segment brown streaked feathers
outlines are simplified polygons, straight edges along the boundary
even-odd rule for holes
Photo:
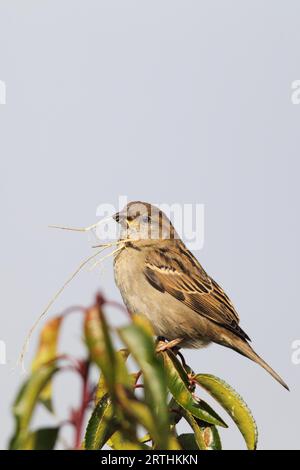
[[[199,314],[205,316],[209,319],[232,331],[242,338],[250,340],[249,336],[238,326],[239,318],[232,303],[221,287],[212,279],[207,274],[192,254],[182,249],[179,254],[170,247],[168,254],[162,253],[159,249],[153,248],[150,255],[146,260],[144,272],[146,277],[153,286],[162,292],[167,292]]]

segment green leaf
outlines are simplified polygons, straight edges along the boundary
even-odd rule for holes
[[[10,448],[17,449],[22,448],[24,441],[29,435],[28,428],[33,412],[38,401],[41,392],[58,369],[54,364],[42,366],[34,372],[31,375],[23,385],[17,397],[13,406],[13,413],[15,417],[16,425],[16,430],[10,444]]]
[[[121,432],[117,431],[113,435],[107,443],[113,450],[144,450],[148,449],[149,451],[149,446],[145,445],[144,443],[140,442],[129,441]]]
[[[197,444],[195,439],[195,435],[192,433],[185,433],[178,436],[178,440],[180,444],[184,450],[199,450],[199,448]]]
[[[200,450],[220,450],[222,449],[220,437],[217,429],[215,425],[209,424],[202,421],[194,417],[184,409],[183,415],[186,420],[192,428],[194,432],[195,443]]]
[[[206,450],[207,448],[206,443],[205,443],[202,429],[199,425],[196,420],[191,413],[184,409],[183,411],[183,415],[186,420],[190,425],[192,428],[194,432],[194,437],[197,448],[201,450]]]
[[[59,316],[52,319],[46,323],[42,330],[40,334],[39,342],[35,357],[33,361],[31,367],[33,373],[44,364],[48,364],[52,361],[57,357],[58,340],[62,321],[63,317]],[[52,399],[52,388],[51,379],[40,393],[39,400],[50,412],[53,412]]]
[[[114,348],[107,323],[102,310],[100,306],[96,305],[88,310],[85,316],[84,327],[86,341],[90,354],[92,360],[98,365],[102,372],[106,385],[112,396],[115,392],[116,383],[121,383],[129,387],[130,387],[131,381],[123,357],[117,354]]]
[[[105,395],[97,404],[92,414],[87,427],[85,437],[85,443],[84,447],[88,450],[92,450],[101,449],[114,433],[117,429],[118,424],[116,418],[114,418],[114,412],[112,404],[110,399],[108,395]]]
[[[217,400],[220,405],[224,408],[234,421],[239,429],[245,440],[248,449],[252,450],[256,449],[257,443],[257,437],[258,435],[255,421],[248,407],[241,397],[232,387],[222,380],[212,375],[206,374],[199,374],[194,376],[194,380],[212,396]]]
[[[37,430],[33,432],[29,433],[28,437],[24,441],[24,445],[21,450],[53,450],[56,442],[59,430],[59,427],[54,427],[52,428],[45,428]]]
[[[172,396],[168,406],[169,411],[169,415],[170,425],[172,426],[176,426],[182,418],[183,416],[183,409],[176,401]]]
[[[182,447],[179,442],[176,435],[172,435],[169,437],[167,450],[182,450]]]
[[[215,425],[209,424],[202,421],[192,416],[189,412],[182,408],[181,409],[181,414],[190,425],[194,432],[193,439],[189,444],[192,445],[191,450],[195,449],[206,450],[220,450],[222,449],[220,437],[217,429]],[[189,450],[188,446],[183,448]],[[178,441],[182,444],[181,440]]]
[[[161,446],[161,442],[162,438],[160,434],[160,431],[157,425],[157,421],[150,408],[148,405],[140,400],[131,393],[131,394],[123,388],[119,386],[118,391],[118,402],[126,418],[127,422],[132,422],[140,425],[144,427],[146,431],[148,431],[152,439],[157,445]],[[167,442],[164,441],[168,439],[168,429],[167,432],[163,439],[163,445],[167,447]],[[122,423],[123,425],[126,423]]]
[[[145,399],[154,418],[159,437],[159,444],[156,442],[161,448],[166,448],[169,431],[169,420],[167,404],[167,392],[166,381],[163,366],[161,361],[157,356],[153,339],[153,333],[150,328],[148,322],[141,316],[133,317],[134,323],[119,330],[120,337],[132,354],[135,360],[143,372]]]
[[[97,404],[101,399],[108,391],[105,378],[103,374],[101,374],[98,382],[95,397],[95,404]],[[122,371],[123,367],[126,368],[125,364],[127,359],[129,355],[129,351],[126,349],[121,349],[114,354],[116,355],[115,359],[118,365],[118,370]],[[130,389],[133,388],[135,381],[135,376],[132,374],[124,373],[124,369],[120,376],[126,379],[122,381],[125,382]]]
[[[217,429],[216,426],[212,425],[207,425],[206,423],[202,423],[201,429],[202,429],[204,440],[207,450],[222,450],[222,446],[219,434]],[[199,420],[198,423],[200,425]]]
[[[167,350],[161,352],[163,358],[166,377],[169,390],[177,403],[195,417],[201,420],[211,424],[227,427],[226,423],[222,419],[205,401],[201,400],[196,401],[193,397],[191,392],[189,389],[189,382],[187,374],[178,360],[172,351]]]

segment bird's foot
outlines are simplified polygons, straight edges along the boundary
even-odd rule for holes
[[[173,351],[176,347],[182,340],[181,338],[177,338],[173,340],[166,342],[164,337],[162,342],[161,337],[158,337],[158,345],[156,349],[156,353],[157,351],[158,353],[169,349],[173,349]]]

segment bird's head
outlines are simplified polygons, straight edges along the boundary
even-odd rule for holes
[[[174,228],[167,216],[158,208],[148,203],[138,201],[134,201],[127,204],[122,211],[116,213],[113,217],[121,226],[121,238],[124,239],[124,238],[136,240],[150,240],[173,239],[178,237]]]

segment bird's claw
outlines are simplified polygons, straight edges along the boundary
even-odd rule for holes
[[[166,350],[175,348],[182,340],[181,338],[176,338],[176,339],[166,342],[159,341],[156,351],[158,353]]]

